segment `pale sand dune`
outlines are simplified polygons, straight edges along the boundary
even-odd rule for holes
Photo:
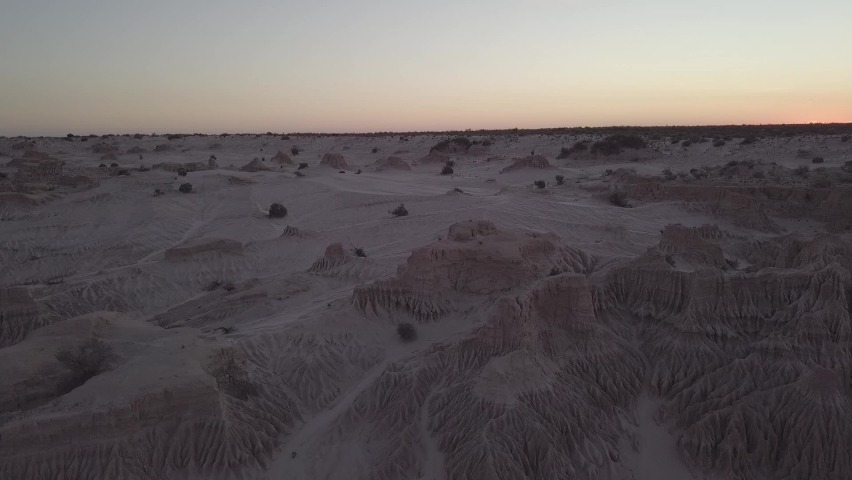
[[[585,151],[557,160],[562,149],[592,136],[495,136],[488,147],[451,142],[443,155],[429,150],[447,137],[282,137],[251,135],[220,138],[113,137],[92,142],[0,139],[0,173],[0,252],[0,426],[0,478],[21,479],[511,479],[658,480],[743,478],[841,480],[852,470],[852,420],[849,294],[852,290],[852,191],[839,167],[852,158],[852,145],[833,137],[776,138],[749,145],[700,143],[685,147],[661,139],[639,153],[626,150],[610,156]],[[96,338],[113,349],[109,366],[78,386],[56,354]],[[398,322],[414,323],[418,338],[405,344],[395,333]],[[624,192],[631,208],[617,208],[607,200],[613,190]],[[266,218],[272,202],[287,206],[286,218]],[[98,168],[103,154],[116,154],[119,168]],[[817,172],[809,156],[824,156],[826,172]],[[397,218],[388,213],[402,202],[411,214]],[[453,176],[438,174],[449,159],[455,163]],[[790,170],[802,164],[812,168],[804,176]],[[193,166],[184,177],[173,166]],[[193,193],[177,191],[189,181]]]

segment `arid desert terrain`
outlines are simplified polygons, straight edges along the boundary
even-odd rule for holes
[[[847,480],[852,471],[852,131],[845,134],[794,133],[783,135],[515,132],[457,134],[133,136],[0,138],[0,480],[86,479],[503,480]]]

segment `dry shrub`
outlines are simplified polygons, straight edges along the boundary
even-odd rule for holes
[[[397,328],[397,333],[399,337],[402,341],[407,342],[414,341],[417,337],[417,331],[414,325],[407,323],[400,323]]]

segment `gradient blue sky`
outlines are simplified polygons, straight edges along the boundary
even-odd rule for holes
[[[852,0],[721,0],[710,2],[683,0],[354,1],[84,0],[1,0],[0,5],[0,135],[63,135],[67,133],[363,131],[617,125],[784,123],[852,121]]]

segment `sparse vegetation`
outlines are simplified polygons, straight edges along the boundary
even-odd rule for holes
[[[462,150],[466,151],[473,143],[471,140],[465,137],[457,137],[442,141],[435,145],[430,150],[430,152],[435,151],[442,153],[452,153],[456,150]]]
[[[662,173],[665,179],[669,181],[674,180],[678,177],[673,173],[672,169],[667,168],[662,171]]]
[[[404,204],[400,204],[400,205],[390,212],[394,217],[406,216],[410,213],[408,211],[405,207]]]
[[[726,145],[726,142],[723,140],[716,140],[713,142],[713,146],[716,147],[721,147]]]
[[[534,182],[534,186],[539,189],[541,189],[545,188],[546,184],[545,181],[541,180],[538,180]]]
[[[115,168],[119,167],[120,166],[116,163],[112,163],[111,162],[110,167]]]
[[[400,323],[397,327],[396,333],[403,342],[409,342],[414,341],[417,337],[417,331],[414,325],[407,323]]]
[[[187,175],[187,171],[183,168],[181,168],[177,170],[177,174],[180,176],[185,176]]]
[[[848,135],[845,135],[841,137],[841,142],[848,142],[852,136]]]
[[[756,137],[752,136],[748,136],[743,139],[740,143],[740,145],[748,145],[756,143],[758,140]]]
[[[805,165],[802,165],[794,169],[794,174],[799,175],[797,176],[805,177],[808,175],[809,171],[809,167]]]
[[[99,165],[99,168],[107,168],[107,165],[102,163],[102,164]]]
[[[577,141],[571,148],[562,147],[560,153],[557,157],[557,159],[564,159],[568,158],[571,154],[578,153],[588,150],[587,141]]]
[[[708,175],[707,171],[706,171],[702,169],[701,170],[692,168],[694,169],[690,169],[690,174],[696,179],[702,179],[707,177]]]
[[[360,174],[362,173],[361,169],[359,169],[354,173],[356,174]]]
[[[375,147],[372,149],[372,153],[378,153],[379,149],[376,147]]]
[[[111,346],[96,336],[92,336],[91,338],[75,346],[61,350],[55,354],[56,360],[70,371],[71,375],[60,387],[61,393],[66,393],[82,385],[90,379],[99,374],[110,369],[113,361],[117,358]]]
[[[308,164],[306,163],[299,163],[297,170],[301,170],[307,168],[308,166]]]
[[[564,185],[564,181],[565,177],[562,175],[556,175],[555,178],[557,187],[558,186]]]
[[[283,218],[287,216],[288,212],[286,208],[282,204],[274,203],[270,206],[268,214],[268,218]]]
[[[291,154],[295,156],[299,154],[301,150],[296,146],[293,146],[291,149]]]
[[[184,183],[179,186],[179,191],[182,193],[188,193],[192,192],[193,188],[191,183]]]
[[[824,158],[822,157],[816,157],[812,159],[812,163],[817,164],[825,163],[824,162]]]
[[[593,144],[591,148],[591,153],[599,153],[605,155],[611,155],[620,153],[625,149],[643,149],[647,147],[646,141],[642,138],[636,135],[615,134]]]
[[[297,171],[293,174],[297,177],[303,177],[305,176],[301,171]]]
[[[765,177],[765,176],[764,172],[760,171],[759,171],[752,173],[752,178],[759,179],[764,179]]]
[[[154,195],[156,197],[163,195],[165,193],[159,188],[155,188]]]
[[[453,168],[448,164],[442,168],[441,172],[441,175],[452,175],[454,172]]]
[[[691,146],[693,142],[690,140],[684,140],[681,145],[683,146],[681,147],[687,147]]]
[[[622,191],[616,190],[609,194],[609,200],[610,204],[618,207],[625,208],[630,207],[630,206],[625,195]]]

